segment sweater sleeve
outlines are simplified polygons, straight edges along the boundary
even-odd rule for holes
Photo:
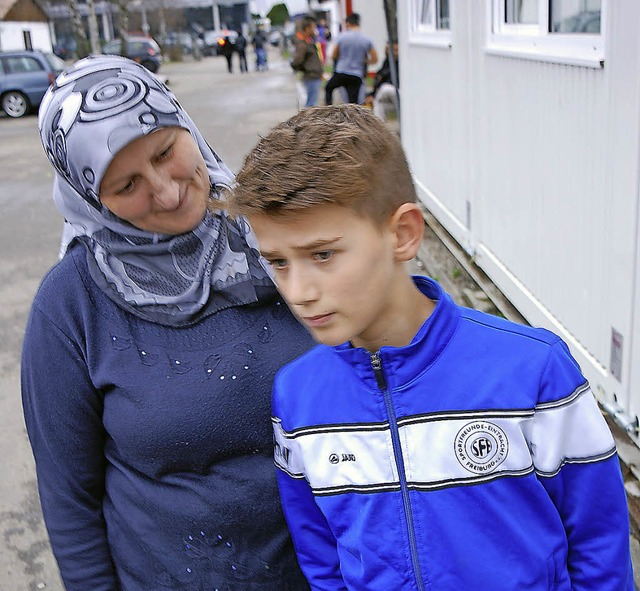
[[[103,453],[105,433],[102,421],[102,394],[93,387],[80,346],[34,305],[27,326],[23,345],[21,371],[23,408],[27,430],[35,458],[39,492],[45,521],[53,550],[67,591],[115,591],[119,589],[108,545],[102,506],[105,489],[105,461]]]
[[[283,510],[291,535],[300,566],[313,591],[346,591],[347,589],[341,574],[336,540],[323,514],[317,504],[308,481],[304,478],[303,458],[295,441],[287,438],[282,428],[278,412],[277,395],[274,389],[273,409],[275,416],[273,421],[274,425],[275,463],[278,469],[278,484]]]
[[[630,531],[626,495],[614,441],[595,399],[565,343],[558,341],[552,348],[540,387],[541,401],[536,410],[530,444],[536,470],[543,485],[557,508],[566,530],[569,550],[568,565],[573,591],[633,591],[634,587],[629,544]]]

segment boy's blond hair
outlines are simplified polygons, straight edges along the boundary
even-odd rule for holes
[[[327,203],[348,207],[381,224],[403,203],[416,201],[416,194],[409,168],[399,140],[371,110],[352,104],[308,108],[273,128],[246,157],[229,198],[229,209],[235,215],[265,214],[279,216]]]

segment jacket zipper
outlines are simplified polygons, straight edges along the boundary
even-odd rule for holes
[[[398,473],[402,496],[405,516],[407,524],[411,558],[413,563],[414,573],[418,589],[424,590],[424,584],[422,578],[418,554],[417,543],[409,494],[405,471],[402,451],[397,423],[391,395],[388,389],[379,353],[373,353],[371,356],[371,363],[376,381],[379,388],[383,395],[385,405],[389,419],[390,430],[395,461]]]

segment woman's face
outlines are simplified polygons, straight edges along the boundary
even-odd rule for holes
[[[102,180],[99,194],[101,203],[114,214],[140,229],[151,232],[174,235],[189,232],[203,220],[210,189],[210,182],[205,162],[193,138],[187,130],[176,127],[168,127],[138,138],[119,151],[110,163]]]

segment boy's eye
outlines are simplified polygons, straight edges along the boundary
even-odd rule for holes
[[[274,269],[282,269],[286,267],[287,263],[285,259],[272,259],[267,261]]]
[[[334,253],[335,252],[331,250],[327,250],[325,251],[320,251],[313,254],[314,258],[320,261],[325,261],[330,260]]]

